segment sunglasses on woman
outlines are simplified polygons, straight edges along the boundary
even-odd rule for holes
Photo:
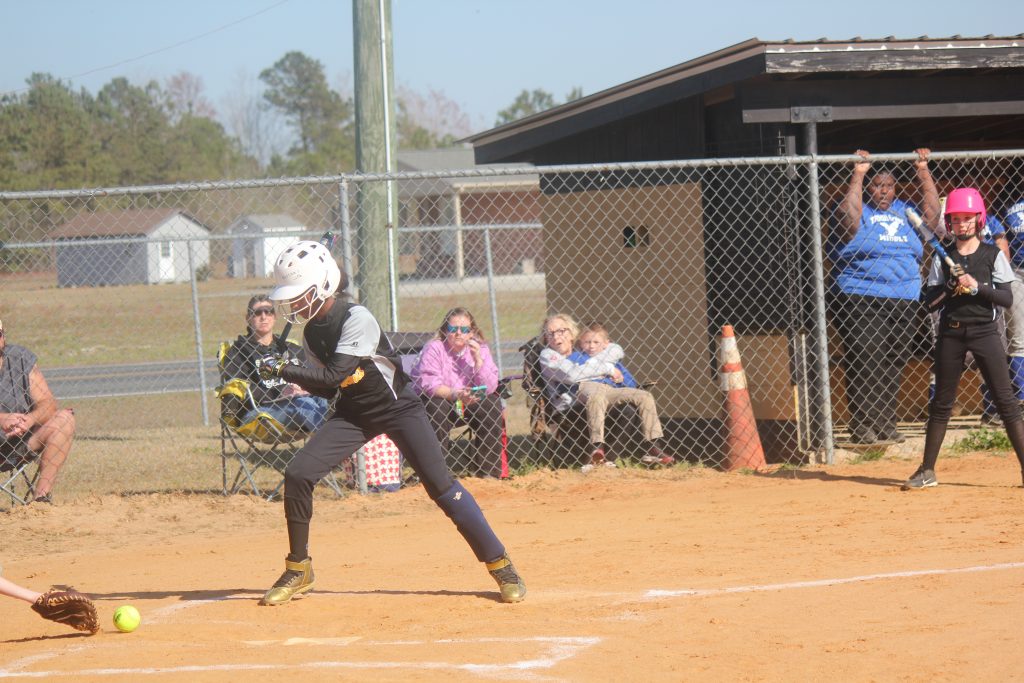
[[[447,327],[447,333],[453,333],[460,332],[464,334],[469,334],[472,330],[471,326],[460,326],[448,324]]]
[[[253,309],[250,313],[253,318],[258,317],[261,315],[274,316],[274,308],[259,308],[257,309]]]

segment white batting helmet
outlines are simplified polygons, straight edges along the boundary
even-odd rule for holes
[[[322,307],[325,301],[335,294],[341,281],[341,272],[327,247],[317,242],[309,241],[301,241],[288,247],[279,255],[274,267],[276,286],[268,297],[277,305],[282,316],[291,322],[300,322],[296,317],[300,314],[307,319],[314,317]],[[302,306],[293,312],[292,304],[304,299],[309,293],[308,306]]]

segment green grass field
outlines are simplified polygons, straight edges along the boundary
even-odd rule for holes
[[[0,277],[0,288],[5,293],[1,315],[13,341],[31,349],[39,356],[41,367],[188,360],[196,359],[195,334],[191,287],[188,283],[85,288],[56,288],[54,273]],[[212,279],[198,284],[199,311],[204,352],[213,357],[220,341],[232,340],[245,329],[244,315],[247,301],[253,294],[270,292],[273,284],[267,280]],[[455,306],[464,306],[473,311],[485,333],[493,329],[486,292],[464,294],[453,290],[453,286],[440,284],[437,293],[428,297],[401,297],[399,303],[399,328],[403,331],[429,331],[438,327],[445,312]],[[502,339],[525,339],[535,335],[545,314],[544,291],[498,292],[497,301]]]

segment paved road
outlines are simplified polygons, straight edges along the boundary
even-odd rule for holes
[[[61,400],[104,397],[112,397],[200,391],[201,385],[196,360],[171,362],[44,368],[44,374],[53,393]],[[504,375],[521,373],[522,357],[517,350],[519,343],[503,344],[502,359]],[[207,387],[210,391],[220,383],[215,358],[204,362],[204,370]]]
[[[200,387],[200,379],[196,361],[176,361],[171,362],[72,367],[44,368],[44,374],[51,389],[58,398],[64,400],[100,397],[109,397],[197,391]],[[204,364],[207,385],[210,389],[218,384],[218,374],[215,360],[211,359]]]

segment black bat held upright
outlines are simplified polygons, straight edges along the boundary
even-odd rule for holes
[[[286,357],[288,353],[287,339],[292,327],[292,322],[288,321],[285,326],[281,334],[276,341],[276,350],[281,357]]]

